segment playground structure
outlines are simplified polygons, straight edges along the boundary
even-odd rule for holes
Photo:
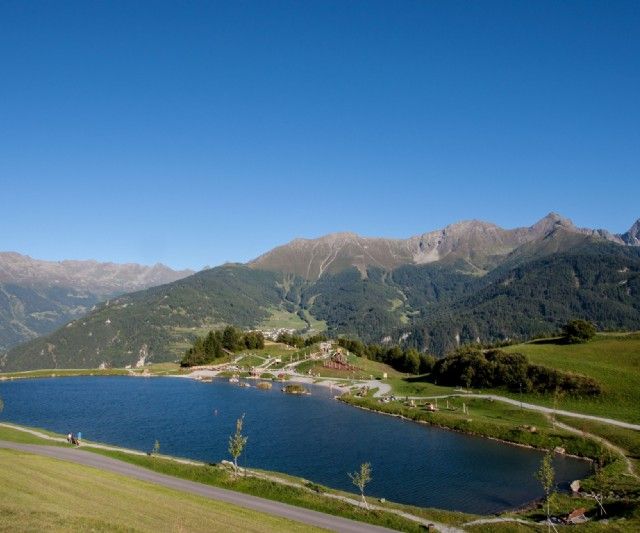
[[[324,361],[323,366],[326,368],[349,371],[355,371],[360,370],[356,366],[349,364],[347,356],[339,349],[328,358],[328,359]]]

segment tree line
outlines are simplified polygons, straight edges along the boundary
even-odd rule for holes
[[[399,371],[414,374],[422,374],[430,372],[436,361],[434,356],[419,352],[416,348],[410,348],[404,349],[397,345],[391,346],[382,346],[378,344],[366,344],[358,340],[346,338],[339,338],[338,345],[348,350],[357,356],[384,363]]]
[[[245,332],[233,326],[228,326],[222,330],[211,331],[205,336],[200,336],[196,338],[191,347],[187,349],[181,361],[181,366],[186,367],[209,364],[223,357],[229,353],[233,353],[241,351],[245,349],[263,349],[265,340],[262,332],[254,331]]]
[[[282,332],[276,338],[277,342],[286,344],[299,349],[305,347],[313,345],[313,344],[326,341],[327,337],[323,334],[317,334],[306,337],[293,333]]]
[[[457,386],[462,385],[468,387],[485,388],[504,387],[512,391],[534,392],[562,392],[577,396],[595,396],[601,394],[601,388],[597,381],[592,378],[529,363],[525,355],[518,353],[509,353],[496,349],[485,351],[476,346],[466,346],[447,356],[436,361],[432,368],[429,380],[441,385]]]

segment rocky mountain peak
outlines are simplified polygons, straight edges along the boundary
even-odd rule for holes
[[[351,232],[334,233],[315,239],[297,239],[286,245],[275,248],[249,263],[250,267],[297,274],[304,278],[314,280],[326,273],[335,273],[345,269],[355,267],[365,276],[369,266],[390,270],[406,264],[426,264],[445,260],[464,261],[470,270],[480,273],[491,269],[517,248],[555,234],[562,234],[597,238],[621,244],[640,244],[640,221],[624,236],[613,235],[605,230],[596,230],[576,227],[572,221],[553,211],[530,227],[504,229],[492,223],[478,220],[469,220],[457,222],[440,229],[405,239],[391,239],[363,237]],[[561,238],[556,247],[568,246],[576,240]]]
[[[563,217],[557,213],[551,212],[529,228],[538,236],[546,235],[558,227],[562,227],[568,229],[576,229],[573,223],[570,219]]]
[[[102,263],[94,260],[74,260],[52,261],[39,260],[13,252],[0,252],[0,283],[10,283],[32,287],[40,287],[57,286],[89,291],[98,295],[133,291],[171,282],[193,274],[191,270],[175,271],[160,263],[153,266],[147,266],[133,263],[121,264],[106,262]]]
[[[640,219],[638,219],[629,230],[624,234],[619,237],[627,244],[634,246],[640,246]]]

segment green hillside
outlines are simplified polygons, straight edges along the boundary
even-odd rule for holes
[[[11,351],[3,371],[43,368],[77,368],[98,367],[102,362],[121,367],[134,363],[143,356],[155,362],[171,361],[181,357],[184,350],[199,333],[226,324],[234,324],[243,328],[255,327],[270,317],[275,309],[296,308],[288,299],[289,291],[283,274],[254,270],[238,265],[227,265],[199,273],[173,283],[130,294],[105,302],[88,316],[70,323],[50,336],[34,340]]]
[[[640,332],[631,334],[601,334],[589,342],[582,344],[560,344],[551,339],[540,340],[506,347],[504,351],[522,353],[528,357],[531,362],[569,372],[579,373],[596,379],[602,388],[602,394],[595,398],[582,398],[560,397],[557,402],[557,408],[639,423],[640,417]],[[553,396],[526,395],[536,403],[553,405]]]
[[[371,343],[399,342],[440,356],[466,342],[490,343],[552,334],[572,317],[592,320],[599,329],[640,329],[640,248],[628,247],[584,237],[579,239],[557,232],[536,244],[528,243],[524,249],[517,250],[500,266],[485,275],[459,260],[420,265],[405,265],[390,272],[374,266],[363,272],[354,267],[310,281],[291,274],[261,270],[235,264],[214,268],[175,282],[123,296],[104,303],[86,317],[73,321],[47,337],[37,339],[11,350],[0,362],[3,371],[43,368],[90,368],[104,363],[122,367],[142,359],[158,362],[177,360],[196,336],[229,323],[244,329],[285,327],[303,330],[325,330],[330,337],[346,335]]]
[[[51,332],[73,319],[85,314],[102,299],[97,295],[86,291],[74,289],[70,287],[35,287],[24,286],[14,283],[0,283],[0,350],[11,347],[28,340]]]
[[[426,348],[435,353],[445,353],[460,344],[479,341],[484,343],[510,339],[525,339],[554,332],[571,318],[581,317],[592,321],[601,329],[619,329],[634,330],[640,328],[640,250],[608,244],[590,243],[577,249],[532,260],[526,259],[524,263],[510,269],[500,268],[468,286],[466,295],[437,307],[414,321],[409,342],[417,347]]]

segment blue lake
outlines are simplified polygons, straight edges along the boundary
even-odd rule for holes
[[[156,439],[160,442],[162,453],[213,462],[228,458],[228,436],[234,432],[236,419],[245,413],[245,433],[249,438],[246,451],[239,464],[300,476],[331,487],[354,491],[346,472],[355,471],[364,461],[372,463],[373,479],[367,490],[369,495],[408,504],[478,513],[490,513],[520,506],[543,495],[534,476],[542,457],[540,452],[440,429],[354,408],[333,399],[330,390],[311,386],[311,396],[294,396],[283,394],[277,384],[269,391],[234,386],[222,380],[206,383],[180,378],[76,377],[8,381],[0,384],[0,395],[6,404],[1,420],[47,429],[61,433],[82,432],[82,438],[147,451],[151,449]],[[587,462],[571,458],[556,457],[555,464],[557,481],[563,484],[586,475],[591,469]]]

